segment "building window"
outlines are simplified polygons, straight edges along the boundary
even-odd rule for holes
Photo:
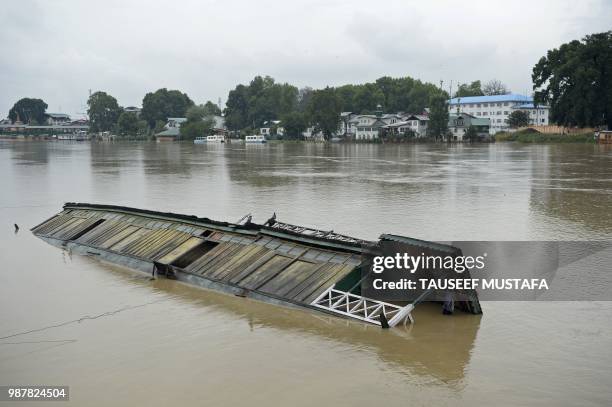
[[[483,103],[483,107],[488,107],[488,103]]]
[[[504,102],[504,106],[508,106],[510,104],[508,102]]]
[[[504,115],[508,115],[510,113],[508,111],[504,111]]]

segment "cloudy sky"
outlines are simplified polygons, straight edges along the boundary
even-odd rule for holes
[[[107,0],[103,1],[55,0],[3,0],[0,9],[0,85],[0,116],[5,117],[15,101],[22,97],[40,97],[48,103],[50,112],[60,111],[74,115],[84,111],[89,89],[106,91],[116,97],[122,106],[140,105],[145,93],[161,87],[185,91],[197,102],[226,100],[228,91],[239,83],[246,83],[256,75],[272,75],[277,81],[312,87],[372,81],[381,76],[409,76],[436,83],[463,82],[498,78],[519,94],[529,91],[531,68],[547,50],[587,34],[611,29],[612,0],[598,0],[427,1],[319,0],[185,0],[163,1]]]

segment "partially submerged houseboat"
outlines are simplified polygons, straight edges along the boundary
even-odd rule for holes
[[[61,212],[31,229],[34,234],[52,244],[81,254],[95,256],[109,262],[206,288],[277,304],[311,309],[384,326],[393,326],[413,320],[411,313],[417,303],[428,298],[390,303],[362,296],[363,259],[385,241],[411,248],[422,248],[431,252],[458,253],[458,248],[394,235],[382,235],[377,243],[335,233],[278,222],[275,215],[263,225],[252,223],[249,216],[244,223],[221,222],[199,217],[116,206],[80,203],[66,203]],[[475,290],[455,305],[461,309],[474,314],[482,313]]]

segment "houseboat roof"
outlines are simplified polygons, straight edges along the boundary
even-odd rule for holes
[[[361,283],[363,258],[379,243],[323,230],[280,222],[273,216],[264,224],[251,223],[250,218],[243,224],[219,221],[203,217],[109,205],[82,203],[66,203],[61,212],[33,228],[32,232],[50,243],[85,254],[98,256],[107,261],[148,272],[156,269],[179,276],[185,282],[266,301],[320,310],[379,324],[380,312],[384,312],[390,320],[404,318],[405,307],[365,298],[351,291]],[[454,247],[393,235],[381,235],[381,241],[393,241],[414,247],[425,248],[443,253],[458,252]],[[334,308],[331,301],[338,294],[365,304],[350,310],[358,316]],[[481,313],[476,294],[465,308],[474,313]]]

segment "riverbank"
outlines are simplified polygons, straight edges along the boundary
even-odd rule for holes
[[[519,132],[509,133],[503,132],[495,135],[495,142],[507,142],[511,141],[523,143],[595,143],[594,134],[592,133],[576,134],[545,134],[534,132]]]

